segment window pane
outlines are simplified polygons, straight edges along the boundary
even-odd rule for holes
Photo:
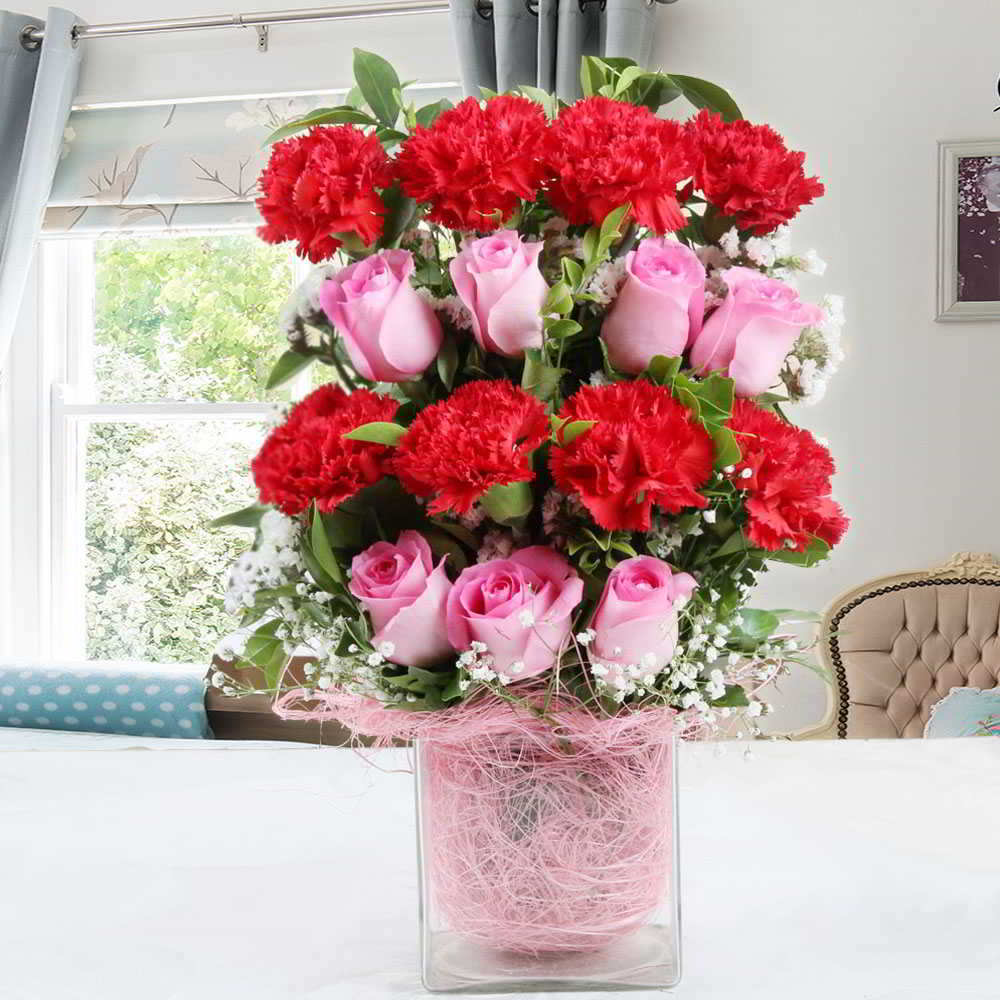
[[[96,245],[95,355],[94,364],[98,400],[106,402],[142,402],[160,400],[246,401],[288,398],[288,388],[265,394],[261,386],[283,346],[277,324],[279,311],[294,285],[292,263],[288,250],[267,245],[250,234],[189,236],[174,238],[128,238],[99,240]]]
[[[220,635],[230,626],[221,601],[227,568],[249,542],[246,530],[209,528],[210,519],[247,505],[255,498],[247,469],[262,440],[265,428],[259,422],[185,421],[155,423],[92,423],[87,434],[85,475],[87,656],[91,658],[138,658],[161,662],[208,662]]]

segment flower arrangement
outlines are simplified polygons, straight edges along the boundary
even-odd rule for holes
[[[831,494],[832,458],[825,446],[786,417],[785,404],[818,398],[840,360],[841,302],[832,296],[818,306],[799,298],[796,273],[823,273],[818,257],[789,250],[787,224],[824,189],[772,128],[743,121],[729,94],[703,81],[644,71],[625,60],[584,60],[584,98],[568,106],[535,89],[413,108],[385,60],[357,52],[359,100],[283,126],[259,183],[262,240],[291,243],[319,268],[292,299],[282,319],[290,343],[270,378],[273,387],[316,362],[328,368],[331,380],[284,413],[251,465],[260,503],[217,522],[256,528],[255,543],[232,571],[226,605],[241,617],[241,631],[222,644],[225,655],[261,671],[280,711],[336,714],[361,703],[384,718],[435,712],[436,725],[484,703],[523,704],[536,714],[560,698],[600,717],[663,708],[704,729],[741,710],[752,720],[767,710],[755,693],[800,654],[777,614],[746,606],[756,580],[773,562],[811,567],[839,542],[849,523]],[[702,109],[686,122],[657,117],[661,105],[682,94]],[[219,670],[212,683],[236,695],[248,685]],[[295,654],[308,656],[304,679],[286,669]]]
[[[244,669],[212,675],[225,694],[269,690],[282,717],[336,720],[380,742],[416,738],[423,871],[424,979],[431,989],[535,987],[541,982],[669,987],[678,978],[673,741],[677,733],[708,734],[732,719],[756,733],[763,687],[801,655],[780,614],[747,606],[755,583],[773,562],[811,567],[839,542],[849,523],[830,493],[834,464],[825,446],[787,419],[785,404],[818,399],[840,361],[840,300],[811,305],[794,288],[798,272],[822,273],[817,256],[790,252],[786,225],[824,190],[774,130],[745,122],[727,92],[700,79],[645,71],[627,60],[583,59],[583,99],[569,106],[536,89],[413,108],[385,60],[357,51],[358,100],[279,128],[258,198],[264,240],[290,243],[319,267],[291,299],[281,319],[290,344],[269,379],[276,386],[315,362],[329,369],[330,380],[282,414],[251,466],[260,502],[219,521],[255,528],[255,543],[232,571],[226,603],[242,622],[221,652]],[[701,110],[687,122],[657,117],[659,107],[682,95]],[[632,934],[626,951],[600,951]]]

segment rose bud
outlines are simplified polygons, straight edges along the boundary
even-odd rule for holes
[[[537,675],[554,666],[571,631],[571,615],[583,597],[583,582],[564,557],[546,546],[533,546],[515,552],[510,558],[496,559],[466,568],[457,579],[448,598],[447,621],[449,639],[456,650],[467,650],[473,642],[483,642],[494,661],[493,669],[515,681]]]
[[[661,671],[671,660],[678,639],[677,602],[687,600],[696,588],[696,581],[688,573],[675,573],[667,563],[655,557],[643,555],[621,561],[610,574],[590,626],[596,634],[589,649],[591,660],[605,664],[638,665],[644,673]],[[610,676],[620,675],[621,671],[613,667]]]
[[[539,270],[538,259],[543,247],[543,242],[525,243],[515,230],[501,230],[492,235],[469,242],[450,264],[450,271],[458,296],[471,313],[474,338],[484,351],[515,357],[522,356],[526,348],[541,348],[543,323],[541,310],[549,289]]]
[[[375,633],[372,640],[375,649],[387,641],[395,647],[387,659],[406,666],[425,666],[441,660],[453,652],[446,630],[446,602],[452,586],[445,573],[444,558],[434,567],[430,548],[426,540],[415,530],[402,531],[395,545],[383,540],[374,544],[353,559],[349,589],[370,615]]]
[[[677,241],[664,238],[647,238],[626,256],[626,281],[602,324],[601,336],[607,346],[609,359],[619,371],[635,374],[642,372],[656,354],[672,358],[682,354],[702,328],[705,297],[705,269],[695,252]]]
[[[390,382],[408,381],[417,378],[435,358],[440,348],[443,336],[440,324],[431,306],[418,295],[408,280],[415,267],[409,250],[388,249],[349,265],[325,282],[320,292],[321,306],[340,335],[353,365],[360,375],[373,381]]]
[[[776,383],[784,361],[803,328],[821,322],[824,316],[820,307],[802,302],[794,289],[779,280],[768,278],[751,268],[733,267],[721,273],[729,292],[725,299],[706,321],[692,348],[690,358],[692,367],[699,372],[718,371],[734,379],[736,395],[746,397],[761,395]]]

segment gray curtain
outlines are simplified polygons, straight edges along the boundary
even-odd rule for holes
[[[65,128],[77,84],[81,54],[72,42],[71,29],[80,18],[61,8],[49,8],[45,21],[12,12],[0,10],[0,368],[4,364],[25,287],[27,275],[59,157]],[[35,51],[28,51],[21,42],[22,31],[29,23],[45,28],[44,43]]]
[[[649,64],[657,4],[649,0],[491,0],[450,0],[451,18],[456,39],[465,94],[479,97],[480,87],[503,92],[525,84],[556,92],[563,100],[571,101],[580,96],[579,69],[582,55],[631,58],[641,65]],[[656,0],[667,4],[674,0]]]

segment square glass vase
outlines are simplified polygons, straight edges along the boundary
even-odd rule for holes
[[[495,733],[457,742],[419,741],[416,750],[416,786],[423,985],[431,992],[492,993],[650,989],[673,988],[680,980],[680,934],[675,737],[645,724],[623,733],[534,729]]]

